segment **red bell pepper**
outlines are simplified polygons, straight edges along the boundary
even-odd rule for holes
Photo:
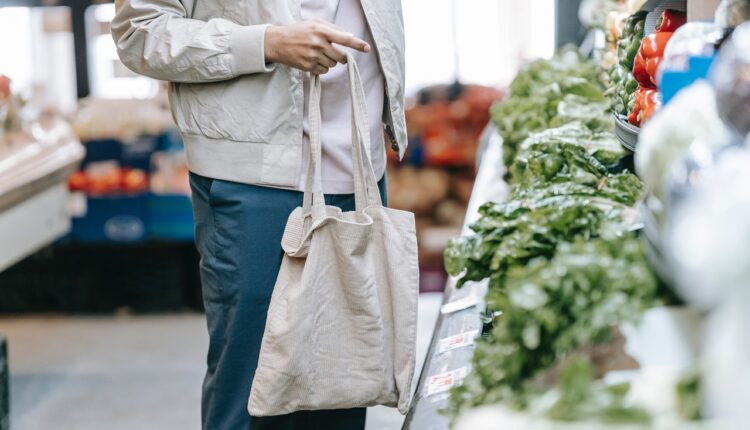
[[[659,107],[660,104],[657,98],[658,91],[651,89],[647,89],[649,90],[645,90],[641,100],[641,110],[640,115],[639,122],[641,126],[646,123]]]
[[[643,95],[644,87],[639,87],[636,91],[633,96],[635,100],[632,110],[629,114],[627,119],[629,123],[636,126],[640,125],[639,119],[641,107],[641,99]]]
[[[658,93],[656,89],[652,89],[639,87],[635,94],[635,102],[633,110],[628,117],[628,122],[633,125],[638,126],[642,126],[653,114],[659,108],[659,102],[657,98]]]
[[[650,88],[656,88],[658,67],[663,58],[664,50],[673,33],[669,32],[660,32],[648,35],[643,40],[635,61],[633,72],[636,79],[643,87]]]
[[[634,60],[634,64],[632,72],[635,79],[641,87],[650,88],[654,86],[651,82],[650,76],[647,70],[646,65],[646,60],[640,48]]]
[[[687,22],[687,17],[685,12],[675,11],[677,10],[666,9],[659,18],[656,24],[655,31],[658,32],[674,32],[681,26]]]

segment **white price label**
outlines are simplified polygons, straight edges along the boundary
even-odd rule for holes
[[[474,341],[477,336],[479,332],[478,330],[474,330],[466,332],[460,334],[440,339],[438,345],[438,353],[441,353],[459,348],[469,346],[474,344]]]
[[[451,371],[431,376],[428,381],[426,392],[426,396],[430,396],[448,391],[452,387],[462,381],[468,373],[468,367],[463,367]]]
[[[441,308],[441,314],[448,314],[456,312],[470,308],[475,306],[480,303],[480,298],[471,294],[470,296],[461,299],[445,304]]]

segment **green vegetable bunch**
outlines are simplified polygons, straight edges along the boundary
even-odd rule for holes
[[[647,12],[643,11],[639,11],[629,17],[625,20],[623,30],[617,45],[618,63],[612,66],[609,71],[609,80],[610,85],[606,93],[610,100],[613,112],[622,115],[627,115],[630,110],[628,106],[633,95],[638,88],[638,84],[634,77],[632,72],[635,58],[639,49],[644,36],[645,22]]]
[[[481,219],[470,228],[477,234],[451,239],[445,252],[445,266],[448,273],[454,276],[462,275],[457,284],[459,288],[469,281],[478,281],[488,278],[492,279],[490,288],[504,289],[505,273],[514,266],[524,267],[527,262],[538,256],[551,257],[560,241],[579,237],[592,237],[597,235],[605,221],[619,221],[617,212],[608,213],[600,208],[588,203],[586,198],[567,196],[556,196],[535,201],[515,200],[500,204],[488,203],[480,208]]]
[[[621,322],[637,320],[644,310],[655,302],[656,283],[644,259],[641,244],[630,232],[621,236],[588,240],[583,237],[559,245],[551,258],[537,256],[526,264],[513,266],[506,271],[502,288],[490,288],[486,301],[492,310],[502,310],[489,337],[478,342],[473,361],[474,371],[451,393],[454,412],[480,405],[500,402],[515,408],[524,409],[541,393],[556,387],[539,380],[543,373],[585,347],[605,343],[611,338],[613,326]],[[561,400],[569,414],[563,417],[559,407],[548,411],[551,416],[566,419],[581,418],[580,414],[570,414],[578,409],[584,411],[592,393],[579,387],[577,396],[571,394],[576,382],[563,378],[560,382],[564,395]],[[610,395],[604,406],[620,409],[623,396]],[[620,414],[621,421],[642,420],[643,414]],[[584,386],[591,381],[590,372],[584,372]]]
[[[584,58],[574,49],[565,49],[549,60],[537,60],[521,70],[510,86],[508,97],[491,108],[491,116],[504,140],[503,154],[506,165],[510,165],[514,159],[518,145],[532,133],[554,127],[560,126],[572,121],[579,121],[595,130],[606,130],[611,128],[611,120],[606,113],[608,107],[599,78],[600,68],[593,62]]]
[[[609,341],[615,325],[636,319],[657,300],[656,282],[647,265],[641,243],[630,230],[638,216],[633,207],[640,198],[643,186],[638,178],[627,171],[615,174],[609,171],[625,155],[613,133],[609,104],[596,80],[597,66],[568,50],[548,61],[537,61],[522,71],[512,84],[509,98],[493,107],[491,114],[504,141],[504,162],[509,168],[510,200],[503,203],[487,203],[480,208],[480,218],[471,228],[473,235],[451,239],[445,253],[445,267],[450,275],[459,277],[458,288],[470,281],[488,280],[487,307],[494,316],[492,333],[478,341],[473,361],[474,371],[451,394],[453,412],[484,404],[501,403],[525,410],[544,393],[555,393],[559,397],[543,411],[554,420],[597,419],[608,421],[646,422],[649,416],[642,411],[624,406],[627,387],[609,387],[594,379],[593,365],[582,351]],[[563,371],[553,379],[543,377],[566,364]]]
[[[536,143],[522,150],[511,168],[515,185],[513,192],[513,199],[538,200],[554,196],[576,196],[608,199],[624,205],[633,206],[639,200],[642,190],[642,184],[636,176],[627,172],[611,175],[603,164],[583,146],[569,143],[558,142],[554,144],[544,143]]]
[[[517,158],[529,158],[525,153],[533,145],[549,145],[568,144],[581,146],[598,161],[606,166],[616,165],[626,154],[616,137],[610,130],[595,131],[580,121],[573,121],[562,126],[533,133],[519,145]]]

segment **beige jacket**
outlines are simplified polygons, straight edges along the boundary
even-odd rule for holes
[[[264,57],[264,35],[267,24],[284,25],[300,20],[301,0],[116,0],[116,15],[112,23],[112,32],[122,63],[137,73],[170,82],[170,102],[174,118],[184,138],[190,170],[203,176],[251,184],[290,188],[296,187],[300,176],[303,143],[303,72],[278,64],[266,64]],[[393,149],[402,157],[407,145],[404,113],[404,34],[400,0],[361,0],[386,82],[386,94],[383,121]]]

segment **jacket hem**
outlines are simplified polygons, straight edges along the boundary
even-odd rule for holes
[[[280,144],[271,144],[263,142],[236,141],[225,139],[215,139],[201,135],[182,133],[189,170],[199,175],[210,178],[254,185],[260,185],[286,189],[295,189],[298,184],[300,166],[294,153],[301,153],[301,144],[288,143]]]

